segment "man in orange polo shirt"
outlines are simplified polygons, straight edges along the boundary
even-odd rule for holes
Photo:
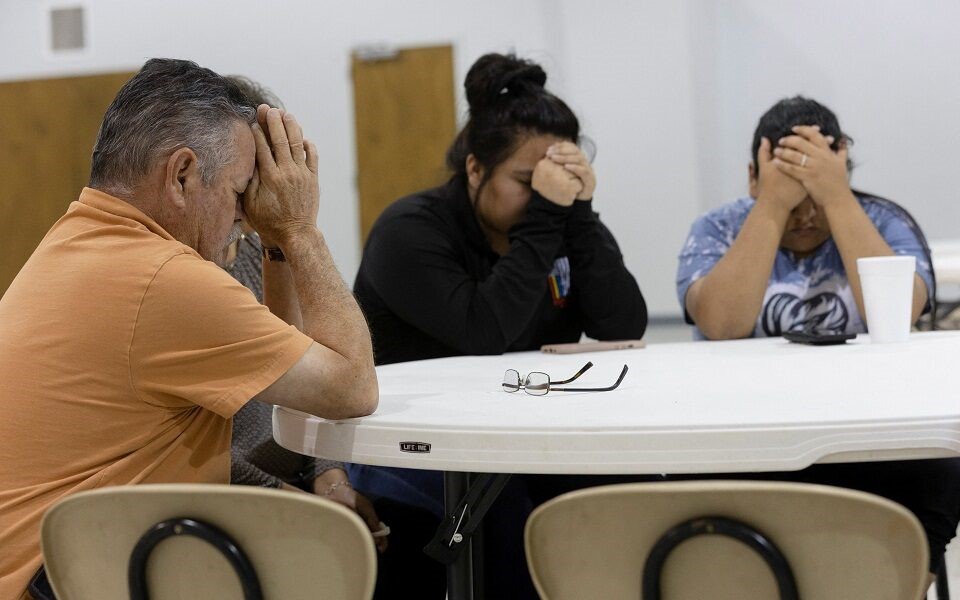
[[[291,114],[264,106],[252,111],[233,82],[187,61],[152,59],[121,90],[106,112],[94,150],[90,185],[52,227],[0,301],[0,531],[0,598],[24,598],[29,579],[40,568],[39,525],[45,510],[68,493],[114,485],[169,482],[229,483],[231,416],[252,397],[334,419],[365,415],[376,409],[377,389],[369,332],[355,301],[337,272],[316,222],[319,197],[317,153]],[[268,248],[264,269],[264,306],[215,264],[238,233],[244,211]]]

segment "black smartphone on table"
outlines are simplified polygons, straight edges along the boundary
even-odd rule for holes
[[[783,333],[783,337],[791,342],[812,345],[834,345],[843,344],[848,340],[856,338],[856,334],[850,333],[823,332],[805,331],[794,331]]]

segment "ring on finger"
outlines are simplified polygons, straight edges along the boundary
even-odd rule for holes
[[[801,158],[800,167],[805,167],[806,164],[808,160],[808,155],[804,153]]]

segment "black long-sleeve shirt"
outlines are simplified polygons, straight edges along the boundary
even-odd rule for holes
[[[590,201],[577,201],[570,207],[561,207],[533,193],[524,218],[509,231],[510,248],[500,257],[490,247],[478,223],[463,182],[455,177],[446,185],[400,199],[384,211],[371,230],[353,290],[370,324],[377,364],[468,354],[491,354],[540,348],[541,344],[578,341],[584,331],[589,337],[605,340],[642,338],[647,322],[646,305],[635,280],[623,263],[622,256],[612,234],[599,220]],[[550,274],[556,275],[561,289],[568,288],[565,298],[558,298]],[[568,264],[569,280],[562,276]]]

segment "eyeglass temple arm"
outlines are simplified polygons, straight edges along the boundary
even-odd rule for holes
[[[603,388],[556,388],[551,385],[549,391],[585,392],[594,392],[611,391],[617,388],[623,380],[628,370],[628,366],[625,364],[616,382],[611,386]]]
[[[593,362],[587,362],[575,375],[565,380],[559,381],[550,381],[551,386],[554,384],[566,384],[571,382],[575,380],[588,370],[593,366]]]

